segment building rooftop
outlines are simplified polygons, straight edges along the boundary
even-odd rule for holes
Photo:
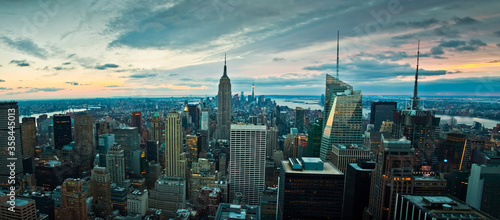
[[[311,158],[303,157],[302,160],[306,163],[316,163],[320,161],[323,163],[323,170],[307,170],[309,169],[296,170],[292,169],[292,166],[289,161],[282,161],[282,164],[286,173],[292,173],[313,174],[322,174],[339,175],[343,175],[343,173],[338,169],[330,163],[325,163],[318,158]]]
[[[487,214],[468,205],[464,202],[450,196],[440,195],[420,195],[408,194],[406,195],[400,195],[403,199],[408,201],[421,209],[425,213],[433,218],[440,219],[495,219]]]
[[[215,220],[235,220],[256,219],[256,220],[260,219],[260,206],[240,205],[231,204],[225,203],[220,203]]]

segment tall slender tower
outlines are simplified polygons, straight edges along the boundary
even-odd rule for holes
[[[75,145],[74,149],[75,153],[75,160],[81,167],[80,172],[86,171],[90,171],[92,168],[92,163],[95,157],[96,152],[95,148],[94,123],[94,119],[91,115],[87,114],[76,114],[74,117],[74,131]]]
[[[180,161],[180,156],[182,144],[183,144],[182,139],[182,127],[181,125],[180,114],[174,111],[167,114],[167,118],[165,132],[166,130],[165,141],[165,158],[166,170],[165,174],[170,177],[183,177],[186,175],[182,171]]]
[[[0,188],[8,189],[16,184],[18,181],[12,182],[14,177],[20,177],[23,173],[21,137],[19,118],[19,110],[17,102],[2,102],[0,105],[0,172]]]
[[[22,118],[21,131],[22,129],[22,141],[23,157],[33,157],[34,155],[34,151],[36,144],[36,127],[35,118],[33,117],[26,118]]]
[[[420,41],[418,41],[417,58],[417,62],[415,78],[414,90],[414,94],[412,98],[412,110],[418,110],[419,108],[418,88],[418,77],[419,59],[419,49]]]
[[[111,183],[110,174],[106,170],[106,168],[102,167],[94,167],[91,172],[91,186],[90,193],[93,197],[92,207],[94,212],[97,216],[105,218],[113,211],[112,207],[111,198]]]
[[[223,76],[221,78],[219,83],[218,98],[218,104],[217,123],[216,138],[221,139],[230,140],[231,112],[231,85],[229,77],[227,75],[227,71],[226,60],[225,60]]]
[[[255,85],[253,80],[251,91],[252,91],[252,96],[251,97],[252,101],[255,101]]]
[[[67,219],[78,220],[87,220],[87,196],[84,190],[83,191],[84,180],[80,179],[73,179],[69,178],[64,181],[62,185],[61,196],[61,207],[56,208],[55,212],[56,220],[63,220]]]

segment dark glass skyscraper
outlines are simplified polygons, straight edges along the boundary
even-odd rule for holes
[[[19,177],[23,172],[22,154],[21,137],[21,133],[19,119],[19,112],[17,102],[4,102],[0,104],[0,188],[8,188],[16,183],[12,183],[11,169],[10,164],[15,163],[13,167],[15,173],[15,177]],[[15,148],[8,148],[13,147]]]
[[[219,84],[218,95],[218,103],[217,122],[216,139],[223,139],[230,140],[231,112],[231,85],[229,77],[227,75],[227,71],[226,62],[225,62],[223,75],[220,80]]]
[[[55,148],[60,150],[65,145],[69,144],[72,140],[71,123],[71,119],[69,115],[54,115],[53,118],[54,141]]]
[[[394,121],[394,112],[397,108],[397,102],[373,102],[371,103],[370,124],[374,124],[374,129],[375,131],[379,131],[383,121],[390,120],[390,121]]]

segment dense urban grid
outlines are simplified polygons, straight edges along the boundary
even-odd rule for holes
[[[486,126],[479,121],[461,123],[466,118],[483,120],[490,125],[499,119],[498,99],[492,98],[419,98],[416,79],[413,97],[379,96],[362,97],[362,92],[336,77],[326,74],[325,94],[318,97],[276,97],[256,96],[254,83],[251,95],[233,92],[225,63],[216,97],[181,97],[149,98],[145,97],[7,102],[0,103],[0,136],[2,149],[0,153],[1,219],[209,219],[500,219],[500,148],[500,124]],[[310,108],[310,104],[324,106],[322,110]],[[283,106],[275,102],[280,99],[286,99]]]

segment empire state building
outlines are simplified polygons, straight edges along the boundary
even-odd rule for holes
[[[218,96],[218,105],[217,122],[216,139],[223,139],[230,140],[231,112],[231,85],[230,80],[227,74],[226,60],[225,60],[223,76],[221,78],[219,83]]]

